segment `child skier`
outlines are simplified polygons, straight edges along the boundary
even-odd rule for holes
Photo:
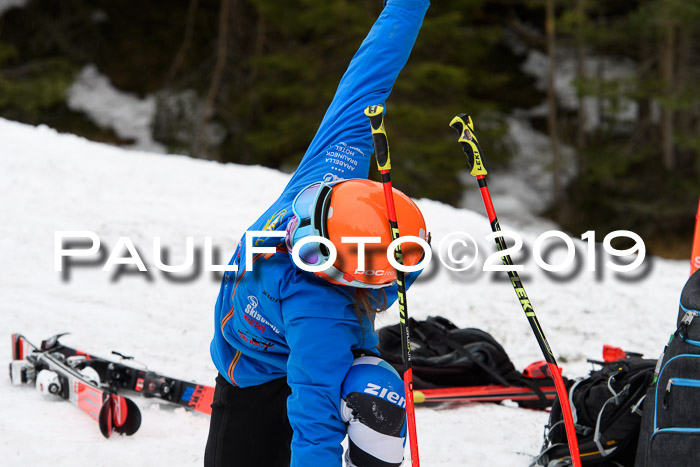
[[[205,453],[205,466],[306,466],[329,467],[342,465],[342,441],[348,433],[347,465],[359,466],[397,466],[402,463],[406,433],[404,384],[390,365],[372,354],[378,342],[373,325],[374,314],[396,301],[395,272],[387,259],[387,246],[391,241],[382,186],[367,180],[372,149],[369,121],[363,112],[368,105],[383,104],[409,56],[430,1],[426,0],[389,0],[350,64],[317,133],[292,178],[275,203],[250,227],[229,264],[237,264],[238,271],[225,273],[215,309],[215,333],[211,346],[211,355],[219,372],[212,408],[211,425]],[[401,235],[427,238],[425,224],[419,209],[408,197],[394,189],[396,208]],[[403,248],[405,265],[419,263],[423,250],[408,243]],[[294,250],[300,255],[297,260],[310,267],[333,263],[324,271],[309,272],[296,266],[291,255]],[[310,236],[323,236],[337,249],[337,259],[333,262],[331,249],[321,243],[301,241]],[[343,243],[341,237],[380,237],[380,243]],[[254,253],[254,248],[273,247],[277,253]],[[274,239],[252,231],[279,234]],[[411,273],[407,279],[409,285],[418,273]],[[364,266],[357,262],[364,249]]]

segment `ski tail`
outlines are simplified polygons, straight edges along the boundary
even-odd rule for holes
[[[108,438],[115,432],[119,434],[130,435],[135,434],[141,424],[141,414],[137,405],[129,399],[108,390],[102,390],[83,378],[79,373],[55,359],[51,355],[43,354],[39,358],[53,371],[59,373],[64,382],[62,396],[98,422],[100,430],[104,437]]]
[[[12,334],[11,336],[12,352],[12,356],[13,360],[22,360],[21,355],[18,348],[18,344],[19,338],[18,334]]]
[[[107,438],[114,432],[127,435],[132,435],[139,429],[141,422],[141,415],[138,406],[132,401],[109,390],[104,390],[98,387],[73,367],[65,363],[65,359],[56,354],[55,350],[59,348],[58,339],[60,335],[54,337],[43,343],[45,348],[39,349],[20,334],[16,333],[12,335],[12,343],[13,361],[17,367],[14,373],[12,362],[10,369],[13,384],[35,384],[43,371],[54,374],[56,389],[48,392],[69,402],[98,422],[101,433]],[[27,367],[22,371],[21,365],[16,365],[18,361],[25,362]]]
[[[131,435],[138,431],[141,424],[141,416],[140,411],[134,402],[125,397],[114,394],[106,394],[104,402],[100,410],[98,420],[101,432],[105,438],[109,438],[113,431],[120,434]]]
[[[211,413],[211,404],[213,401],[214,387],[199,384],[185,381],[164,376],[154,372],[148,372],[145,375],[141,390],[137,388],[135,389],[147,398],[154,397],[159,398],[166,401],[184,406],[199,412],[210,415]]]
[[[180,400],[181,403],[186,403],[188,407],[196,411],[209,415],[211,415],[212,410],[211,405],[213,401],[214,391],[214,387],[202,385],[187,384]]]
[[[188,408],[207,415],[211,415],[211,406],[215,387],[168,377],[155,372],[137,368],[123,363],[123,361],[133,359],[116,352],[112,352],[121,357],[122,361],[115,361],[91,354],[87,352],[63,345],[56,341],[52,347],[53,352],[62,354],[68,360],[79,357],[84,359],[84,365],[89,366],[96,370],[102,382],[112,388],[136,392],[147,398],[156,398]]]
[[[24,344],[25,339],[22,335],[14,332],[11,336],[12,346],[12,352],[13,360],[24,360],[25,355]]]

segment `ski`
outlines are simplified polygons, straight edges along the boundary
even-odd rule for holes
[[[39,349],[20,334],[12,334],[13,360],[10,364],[10,377],[13,385],[34,384],[40,393],[61,397],[79,408],[97,422],[103,436],[108,439],[113,432],[132,436],[139,428],[141,423],[140,411],[134,402],[109,390],[102,389],[89,372],[85,374],[66,364],[60,356],[48,350]]]
[[[527,401],[541,401],[543,396],[548,401],[554,401],[556,394],[556,388],[553,386],[542,387],[537,390],[529,387],[508,386],[496,385],[486,385],[482,386],[457,387],[430,389],[418,390],[414,391],[414,402],[420,403],[463,402],[501,402],[507,400],[517,401],[519,405],[527,407]]]
[[[54,353],[62,354],[70,366],[81,369],[87,367],[95,370],[103,384],[115,391],[132,391],[138,393],[147,398],[156,398],[206,414],[211,414],[211,405],[214,393],[214,387],[183,380],[162,375],[156,372],[125,363],[134,358],[112,351],[122,360],[118,362],[61,344],[59,340],[64,334],[59,334],[42,342],[42,348],[49,349]]]

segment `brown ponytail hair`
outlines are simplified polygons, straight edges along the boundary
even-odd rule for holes
[[[360,324],[362,327],[362,317],[367,316],[372,324],[372,329],[374,326],[374,316],[378,313],[385,311],[387,308],[387,299],[385,291],[382,289],[377,290],[376,297],[369,289],[359,288],[355,288],[354,305],[355,313]]]

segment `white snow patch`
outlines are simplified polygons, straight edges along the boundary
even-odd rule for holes
[[[559,47],[557,51],[556,62],[554,73],[554,86],[559,104],[566,109],[573,110],[577,109],[579,105],[579,100],[574,83],[577,76],[576,67],[576,56],[574,50],[566,47]],[[587,77],[601,76],[603,81],[618,81],[622,83],[634,77],[637,72],[638,65],[631,59],[593,55],[587,54],[584,60],[584,68]],[[606,99],[599,103],[599,99],[591,96],[586,96],[583,100],[586,117],[585,127],[586,131],[591,131],[599,126],[601,122],[601,105],[603,111],[612,116],[619,122],[633,122],[637,120],[638,112],[638,105],[634,100],[621,98],[617,104],[617,108],[613,109],[612,102]],[[543,92],[547,88],[549,60],[548,56],[539,50],[530,49],[521,67],[522,71],[536,78],[536,87]],[[546,115],[546,102],[532,111],[532,115]]]
[[[21,8],[25,7],[29,0],[0,0],[0,17],[7,11],[13,8]]]
[[[151,96],[142,99],[135,95],[120,91],[113,86],[108,77],[100,73],[95,65],[91,64],[85,66],[78,75],[76,80],[67,91],[67,105],[71,110],[83,112],[99,127],[112,129],[121,139],[134,139],[134,144],[129,148],[153,152],[164,153],[165,149],[162,145],[154,141],[151,135],[151,126],[156,110],[155,97]]]
[[[550,138],[532,127],[525,115],[531,113],[516,110],[506,119],[508,127],[507,137],[510,143],[513,154],[506,168],[490,170],[489,189],[500,220],[509,222],[519,227],[547,227],[551,229],[558,228],[554,223],[540,216],[549,206],[552,200],[552,182],[553,174],[551,169],[552,159]],[[483,203],[478,186],[466,172],[463,184],[465,188],[461,201],[461,207],[484,213]],[[576,153],[573,147],[560,143],[561,165],[559,171],[561,183],[563,187],[576,175]]]
[[[98,233],[105,248],[112,249],[119,236],[131,236],[150,267],[153,236],[161,236],[176,258],[181,258],[185,236],[194,236],[197,247],[207,235],[222,249],[221,262],[227,262],[241,234],[279,194],[290,177],[274,170],[124,150],[41,127],[37,128],[0,119],[0,200],[0,292],[0,339],[9,339],[11,332],[22,332],[34,343],[57,332],[72,331],[65,341],[104,356],[117,349],[167,374],[212,384],[217,371],[209,358],[209,344],[213,331],[213,310],[220,284],[206,273],[187,283],[172,283],[153,269],[150,282],[143,274],[121,276],[117,281],[98,266],[75,268],[68,283],[54,269],[54,234],[56,230],[92,230]],[[533,265],[531,255],[517,260],[525,263],[523,281],[556,356],[570,378],[587,373],[586,358],[600,358],[602,344],[611,344],[657,357],[674,328],[679,294],[688,274],[688,262],[647,258],[646,263],[653,266],[645,278],[628,283],[602,266],[601,274],[587,272],[585,266],[568,281],[555,281]],[[49,465],[60,467],[87,465],[118,467],[125,465],[201,466],[209,421],[206,416],[138,397],[133,398],[143,412],[143,426],[134,436],[103,440],[95,422],[68,403],[41,397],[33,388],[12,386],[7,378],[0,377],[0,397],[4,402],[0,426],[0,458],[6,466]],[[539,449],[547,413],[494,405],[472,405],[448,410],[417,407],[418,435],[423,462],[432,466],[526,466]],[[442,314],[461,327],[479,327],[492,333],[505,347],[518,369],[543,358],[508,280],[475,270],[456,274],[441,268],[417,282],[409,293],[409,315],[418,319]],[[428,200],[418,200],[437,247],[449,232],[462,229],[478,240],[482,259],[495,248],[482,238],[491,230],[484,215]],[[532,225],[517,229],[529,246],[547,225]],[[378,317],[378,326],[399,322],[396,306]],[[577,257],[585,259],[586,244],[576,240]],[[509,217],[503,216],[504,230],[515,228]],[[6,365],[11,358],[8,346],[0,361]],[[509,204],[505,188],[496,202]]]

